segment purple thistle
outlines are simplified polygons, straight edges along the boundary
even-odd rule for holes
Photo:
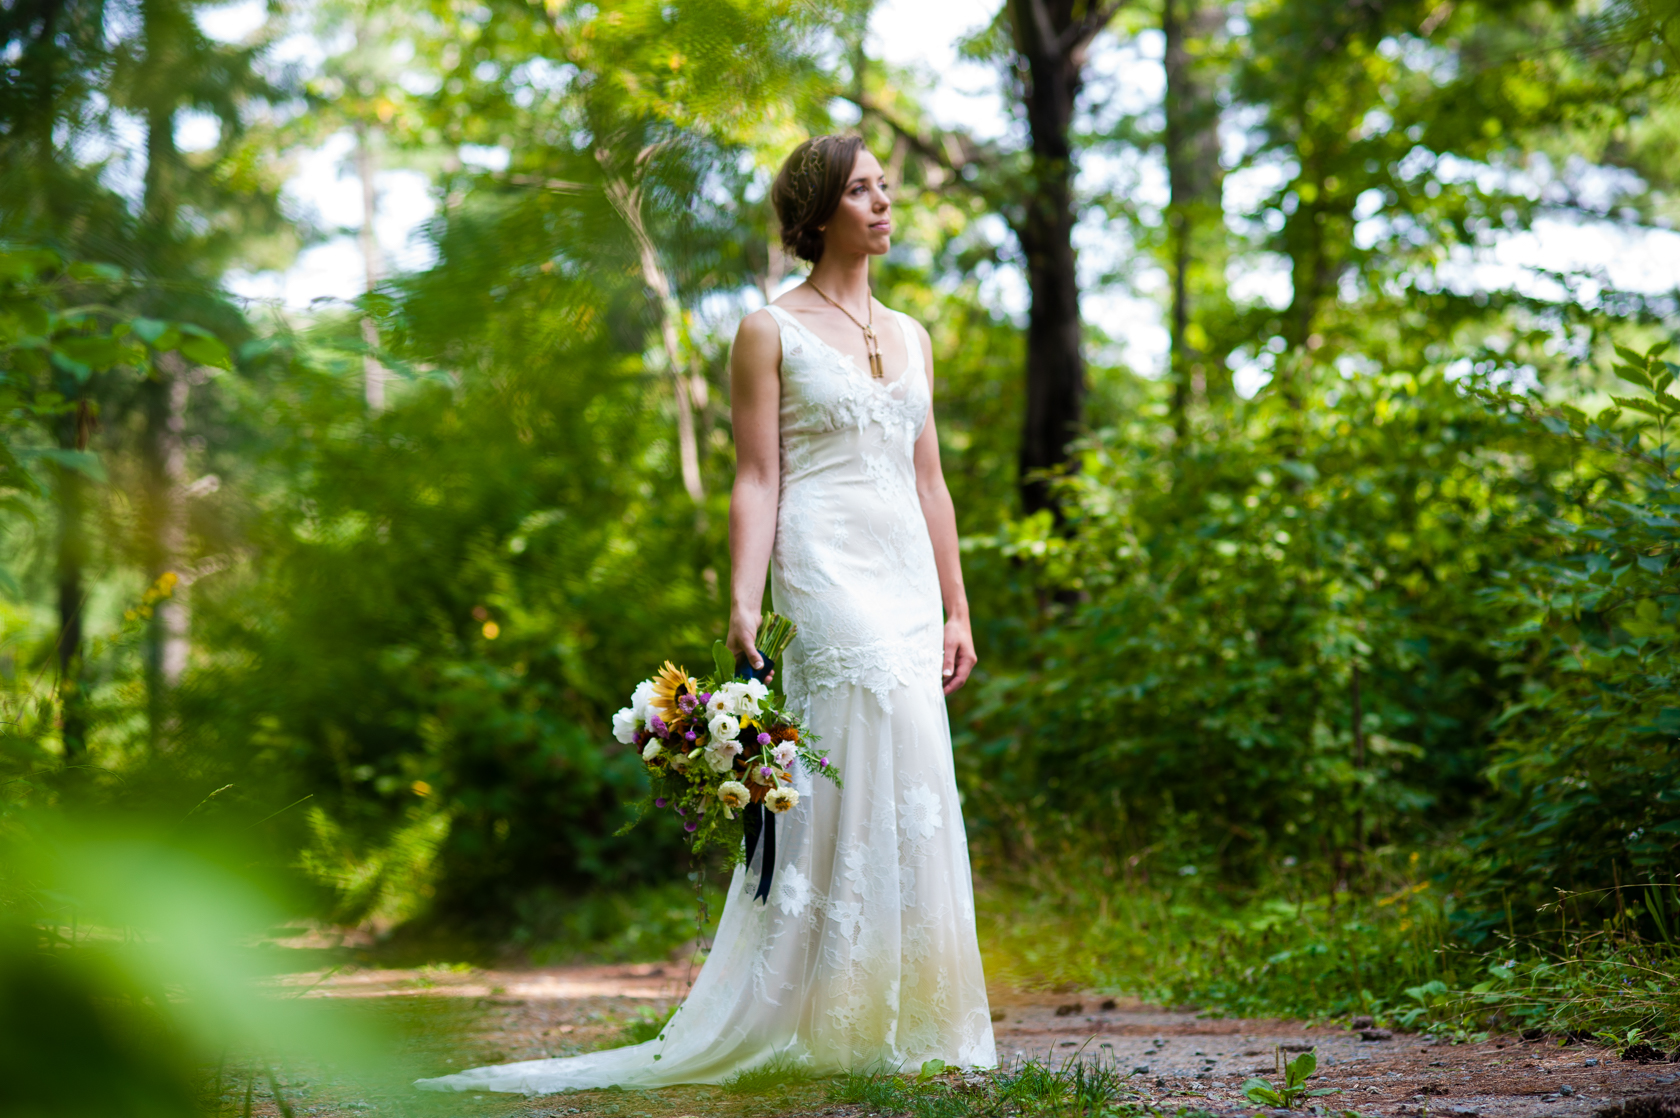
[[[683,737],[690,742],[697,740],[697,732],[693,728],[684,733]]]
[[[677,701],[680,709],[685,712],[691,712],[699,705],[699,701],[692,695],[688,694],[682,694]]]
[[[820,760],[820,767],[825,768],[829,766],[829,759],[823,756]]]
[[[680,816],[686,815],[686,812],[684,808],[679,806],[674,809],[676,813]]]
[[[655,799],[654,803],[656,808],[664,808],[668,802],[666,798],[661,797]]]
[[[662,739],[668,736],[669,728],[657,715],[652,715],[650,725],[652,732]]]
[[[688,821],[684,827],[685,831],[692,833],[698,829],[698,823],[693,821]]]
[[[761,776],[768,777],[771,775],[772,770],[767,766],[761,766],[760,772]]]
[[[769,747],[772,743],[772,737],[766,732],[760,732],[757,737],[757,743],[762,747]]]
[[[701,692],[698,697],[700,704],[709,703],[713,693],[707,692]]]

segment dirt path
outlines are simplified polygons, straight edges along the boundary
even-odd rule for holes
[[[1347,1029],[1308,1027],[1286,1020],[1215,1019],[1093,996],[1041,995],[995,990],[992,1000],[1000,1059],[1005,1065],[1031,1058],[1057,1063],[1073,1057],[1115,1062],[1144,1101],[1173,1111],[1181,1107],[1229,1112],[1246,1107],[1239,1087],[1252,1074],[1274,1079],[1279,1063],[1313,1047],[1320,1062],[1313,1086],[1342,1089],[1322,1101],[1328,1109],[1372,1116],[1429,1115],[1450,1118],[1588,1118],[1636,1098],[1680,1094],[1680,1064],[1627,1062],[1596,1046],[1503,1038],[1456,1046],[1405,1033],[1370,1041]],[[689,974],[684,964],[646,965],[483,970],[433,968],[290,974],[278,981],[311,997],[389,1000],[384,1005],[453,1014],[448,1038],[413,1054],[426,1075],[487,1063],[569,1055],[626,1042],[628,1023],[658,1015],[681,997]],[[698,1114],[795,1113],[863,1116],[865,1108],[824,1105],[820,1092],[778,1111],[733,1103],[713,1090],[623,1093],[605,1102],[589,1103],[593,1094],[529,1100],[477,1095],[463,1112],[556,1118],[568,1114]],[[336,1102],[327,1091],[304,1114],[411,1113],[398,1091],[385,1104]],[[1657,1110],[1624,1118],[1659,1118]],[[1680,1107],[1670,1101],[1666,1114],[1680,1115]]]

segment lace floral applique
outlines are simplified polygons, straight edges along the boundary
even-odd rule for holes
[[[797,865],[791,864],[781,868],[776,875],[774,902],[786,917],[797,917],[803,914],[813,897],[811,880],[803,874]]]
[[[906,790],[899,812],[903,828],[913,841],[920,843],[932,838],[937,830],[943,826],[942,807],[939,797],[925,784],[920,784]]]

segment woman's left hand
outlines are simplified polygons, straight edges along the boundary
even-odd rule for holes
[[[944,694],[950,695],[965,684],[977,661],[971,629],[966,618],[954,617],[945,623],[942,673]]]

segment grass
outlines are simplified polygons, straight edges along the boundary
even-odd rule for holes
[[[1033,875],[1031,886],[1002,883],[979,894],[980,935],[989,979],[1024,989],[1091,989],[1168,1005],[1190,1004],[1219,1015],[1326,1020],[1368,1015],[1389,1026],[1468,1037],[1495,1031],[1594,1036],[1623,1047],[1628,1038],[1680,1042],[1680,948],[1643,938],[1612,901],[1572,899],[1555,912],[1557,931],[1527,936],[1500,934],[1478,949],[1453,939],[1452,900],[1426,877],[1395,874],[1370,894],[1234,894],[1194,880],[1090,890],[1091,875],[1064,872]]]
[[[830,1091],[831,1101],[860,1106],[870,1113],[923,1118],[1132,1118],[1163,1113],[1160,1107],[1145,1104],[1127,1085],[1127,1078],[1115,1064],[1074,1058],[1055,1064],[1031,1061],[1006,1070],[984,1074],[950,1072],[912,1075],[884,1073],[851,1075],[835,1082]],[[1177,1109],[1177,1115],[1206,1114],[1199,1108]]]

